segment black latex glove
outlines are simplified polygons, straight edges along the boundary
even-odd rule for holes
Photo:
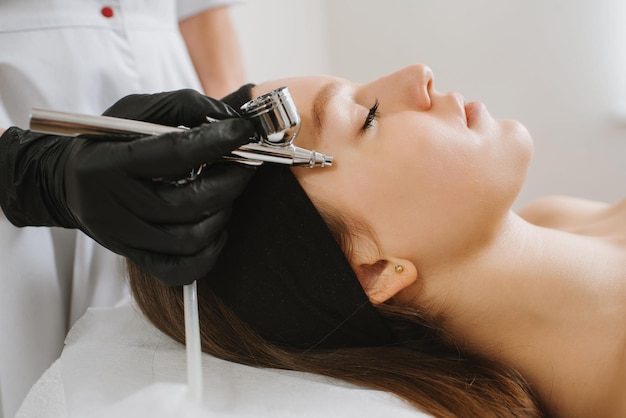
[[[250,140],[254,128],[226,104],[189,90],[150,95],[126,96],[106,111],[106,115],[146,121],[172,126],[184,125],[193,129],[180,133],[170,133],[154,137],[113,138],[109,140],[61,137],[10,128],[0,139],[0,203],[7,218],[16,226],[57,226],[80,229],[107,248],[132,260],[143,269],[168,285],[187,284],[204,276],[212,267],[227,238],[223,228],[229,216],[232,202],[242,191],[254,171],[251,167],[223,161],[220,157]],[[204,163],[208,163],[197,179],[181,186],[164,181],[154,181],[155,178],[180,179]],[[227,120],[205,125],[206,116]]]

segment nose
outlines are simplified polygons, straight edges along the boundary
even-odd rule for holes
[[[394,86],[387,91],[393,91],[395,96],[394,102],[407,106],[411,109],[423,111],[430,109],[431,105],[431,101],[430,92],[433,87],[434,77],[431,68],[422,64],[416,64],[404,68],[386,77],[388,82]]]

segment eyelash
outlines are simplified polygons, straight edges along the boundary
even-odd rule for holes
[[[373,126],[374,121],[378,118],[379,114],[378,110],[379,106],[379,103],[377,99],[375,103],[370,109],[365,121],[365,122],[362,128],[362,132],[368,129]]]

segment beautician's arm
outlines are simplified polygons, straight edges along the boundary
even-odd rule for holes
[[[244,68],[242,55],[236,32],[230,16],[228,7],[218,7],[197,14],[181,21],[179,27],[206,95],[213,97],[221,97],[235,90],[245,83]]]

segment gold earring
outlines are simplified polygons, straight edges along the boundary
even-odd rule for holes
[[[395,268],[394,267],[396,273],[402,273],[404,271],[404,267],[401,265],[396,265]]]

